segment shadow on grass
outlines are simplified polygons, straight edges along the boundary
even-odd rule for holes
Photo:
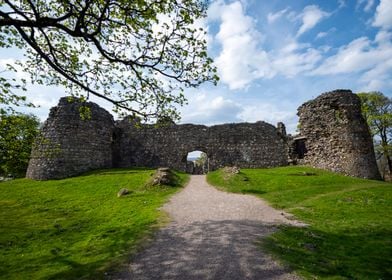
[[[95,238],[100,239],[109,238],[111,241],[111,245],[99,248],[95,246],[86,246],[84,254],[88,260],[92,260],[87,262],[73,259],[72,254],[64,248],[66,250],[60,250],[56,252],[51,251],[51,255],[48,255],[39,262],[56,266],[56,264],[60,264],[63,270],[52,274],[47,279],[105,279],[106,271],[110,271],[123,264],[134,251],[137,245],[128,245],[130,242],[130,236],[135,237],[134,232],[130,229],[117,227],[113,227],[105,230],[101,235]],[[98,255],[98,260],[93,261],[90,257],[92,255]]]
[[[152,172],[156,169],[150,168],[133,167],[131,168],[121,168],[103,169],[99,169],[83,173],[77,177],[85,176],[96,175],[108,175],[127,174],[132,174],[144,172],[148,171],[152,171]]]
[[[254,189],[245,189],[241,191],[241,193],[248,194],[257,194],[259,195],[264,194],[267,192],[265,191]]]
[[[370,229],[360,229],[354,232],[346,232],[339,234],[330,234],[310,228],[300,228],[286,227],[263,242],[265,247],[295,270],[301,271],[305,275],[312,274],[322,278],[326,277],[339,277],[345,279],[392,279],[392,230],[374,231]],[[386,247],[385,240],[391,240]]]

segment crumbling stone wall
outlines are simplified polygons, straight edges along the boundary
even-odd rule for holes
[[[190,124],[179,125],[168,123],[164,126],[142,125],[129,118],[114,123],[113,118],[107,111],[93,103],[68,102],[68,98],[62,98],[57,106],[51,109],[49,117],[42,128],[40,137],[35,141],[26,177],[40,180],[70,177],[93,169],[116,167],[167,167],[187,171],[187,153],[197,150],[207,153],[209,171],[226,166],[237,166],[243,168],[286,166],[290,162],[301,161],[312,166],[358,177],[380,179],[375,159],[372,141],[367,125],[361,114],[359,98],[349,90],[338,90],[321,95],[317,98],[302,105],[298,110],[300,121],[300,135],[296,137],[287,136],[284,125],[280,122],[277,128],[264,122],[215,125],[210,127]],[[86,120],[81,119],[79,111],[82,105],[91,109],[91,118]]]
[[[305,140],[306,152],[303,159],[305,163],[315,167],[341,173],[352,176],[373,179],[380,179],[379,173],[376,163],[372,140],[367,124],[361,114],[360,99],[349,90],[337,90],[325,93],[315,99],[303,104],[298,110],[301,140]]]
[[[61,98],[58,106],[52,108],[48,118],[42,127],[40,135],[36,140],[33,146],[31,157],[26,176],[29,178],[41,180],[64,178],[77,175],[87,171],[102,168],[108,168],[112,167],[112,137],[114,129],[114,121],[112,115],[105,110],[94,103],[69,102],[68,98]],[[91,118],[83,120],[80,115],[79,111],[82,105],[91,110]]]
[[[183,171],[187,171],[187,153],[196,150],[204,151],[208,157],[209,170],[214,170],[221,167],[235,165],[244,168],[267,167],[287,165],[287,157],[284,140],[275,127],[264,122],[215,125],[210,127],[190,124],[177,125],[173,124],[162,127],[156,127],[152,125],[142,125],[139,129],[129,118],[117,123],[117,126],[121,130],[120,140],[120,159],[118,163],[118,167],[141,166],[153,167],[166,166]]]

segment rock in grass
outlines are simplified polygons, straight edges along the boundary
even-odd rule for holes
[[[227,166],[222,169],[223,173],[223,178],[224,180],[228,180],[234,176],[238,174],[240,174],[240,168],[236,166],[230,166],[232,167]]]
[[[158,168],[151,179],[147,185],[153,186],[164,185],[169,185],[173,186],[176,185],[177,181],[177,176],[173,171],[168,168],[164,167],[166,168]]]
[[[124,188],[120,189],[121,190],[117,193],[117,197],[121,197],[129,194],[130,193],[128,189]]]
[[[232,166],[230,167],[224,167],[223,170],[224,173],[232,175],[239,174],[240,172],[240,168],[236,166]]]

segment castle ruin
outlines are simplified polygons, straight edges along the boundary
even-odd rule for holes
[[[69,102],[67,98],[62,98],[57,106],[52,108],[39,136],[35,142],[26,176],[31,179],[42,180],[64,178],[77,175],[94,169],[120,167],[160,167],[164,166],[183,171],[187,170],[187,153],[196,150],[201,150],[208,155],[209,170],[213,170],[226,166],[237,166],[241,168],[261,168],[283,166],[299,161],[314,167],[325,169],[351,176],[373,179],[380,179],[376,163],[371,136],[367,125],[361,114],[359,98],[349,90],[338,90],[321,95],[317,98],[302,105],[298,110],[300,121],[300,135],[295,137],[287,136],[283,124],[279,123],[277,127],[264,122],[227,124],[210,126],[187,124],[171,124],[160,126],[136,123],[136,119],[128,118],[116,122],[110,113],[92,102]],[[90,107],[91,117],[86,120],[81,119],[79,111],[81,106]]]

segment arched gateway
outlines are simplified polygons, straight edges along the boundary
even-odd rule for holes
[[[165,166],[179,170],[186,171],[188,152],[196,150],[204,151],[208,155],[210,171],[224,166],[261,167],[283,166],[287,164],[287,155],[285,141],[274,126],[264,122],[228,124],[209,126],[188,124],[167,126],[158,128],[153,125],[144,125],[137,127],[130,121],[126,119],[119,122],[117,126],[121,132],[119,147],[118,160],[114,164],[119,167],[138,166],[156,167]]]
[[[26,177],[40,180],[70,177],[93,169],[117,167],[168,167],[187,172],[187,153],[197,150],[205,152],[208,156],[209,171],[225,166],[237,166],[243,168],[272,167],[288,165],[288,159],[294,162],[297,158],[303,163],[353,176],[375,179],[379,178],[371,137],[366,123],[361,115],[359,97],[347,90],[339,90],[321,95],[317,98],[302,105],[299,109],[301,136],[294,138],[286,136],[284,125],[280,123],[277,128],[266,122],[226,124],[210,126],[187,124],[178,125],[172,124],[161,126],[138,124],[130,118],[115,122],[108,112],[94,103],[69,102],[67,98],[62,98],[57,106],[52,109],[34,145]],[[79,110],[81,105],[90,107],[91,118],[85,121],[80,118]],[[298,151],[298,147],[302,147],[302,155]]]

